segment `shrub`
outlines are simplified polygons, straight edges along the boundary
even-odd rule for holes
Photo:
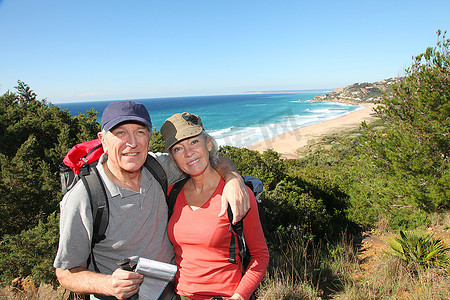
[[[1,196],[0,201],[0,237],[6,234],[15,234],[35,226],[57,209],[61,197],[58,165],[72,145],[84,140],[94,138],[99,129],[96,115],[93,111],[72,118],[68,111],[64,110],[43,100],[38,100],[36,94],[24,83],[19,80],[16,93],[6,93],[0,97],[0,192]]]
[[[410,234],[400,231],[400,237],[397,237],[389,243],[392,250],[391,253],[400,258],[407,264],[412,264],[418,266],[429,266],[450,267],[450,258],[447,253],[450,253],[450,248],[445,245],[442,239],[434,238],[432,234],[410,233]]]
[[[262,155],[258,152],[244,148],[240,148],[229,146],[221,146],[217,154],[216,155],[230,158],[235,164],[238,170],[242,174],[246,174],[260,178],[263,182],[266,189],[274,189],[278,182],[279,182],[286,176],[285,171],[285,166],[279,154],[272,150],[266,150]]]
[[[42,282],[56,284],[56,279],[54,274],[53,261],[57,251],[59,232],[59,218],[57,214],[53,213],[48,217],[47,222],[40,221],[38,225],[32,229],[26,230],[16,235],[5,235],[0,242],[0,281],[3,282],[18,277],[25,277],[31,274],[35,282]]]
[[[153,130],[153,132],[150,141],[149,151],[152,152],[156,153],[157,152],[165,152],[165,146],[164,139],[161,133],[155,127]]]
[[[315,235],[323,236],[325,229],[329,229],[328,224],[330,224],[331,216],[322,200],[314,197],[311,192],[299,179],[287,178],[279,183],[274,190],[268,191],[264,194],[268,209],[268,223],[282,228],[296,227],[301,228],[306,231],[310,231]]]
[[[415,57],[412,66],[406,70],[407,76],[394,89],[393,97],[386,97],[377,109],[377,113],[388,125],[387,129],[380,132],[373,132],[368,135],[366,152],[371,156],[371,163],[377,166],[380,172],[396,179],[386,182],[391,194],[396,195],[398,199],[406,198],[411,200],[419,207],[425,210],[432,211],[450,207],[450,182],[449,178],[450,154],[450,92],[450,40],[438,30],[438,41],[436,47],[430,47],[423,53]]]

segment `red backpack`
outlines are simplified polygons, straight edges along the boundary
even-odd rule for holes
[[[63,195],[73,187],[79,179],[80,170],[83,166],[87,164],[91,164],[97,161],[104,152],[100,138],[92,140],[77,144],[70,149],[63,160],[62,164],[60,164],[61,183]]]

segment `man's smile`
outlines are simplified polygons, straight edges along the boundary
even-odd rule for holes
[[[135,153],[128,153],[122,154],[125,156],[136,156],[140,154],[137,152],[133,152]]]

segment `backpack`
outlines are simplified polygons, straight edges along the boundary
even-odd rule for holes
[[[100,140],[96,139],[75,145],[66,155],[62,162],[59,166],[60,172],[62,192],[64,196],[81,179],[89,196],[94,223],[93,230],[93,238],[91,242],[91,253],[86,264],[89,265],[92,260],[95,271],[100,273],[94,258],[93,249],[96,244],[106,238],[105,232],[109,222],[109,206],[106,191],[96,167],[98,160],[103,153],[103,148]],[[144,165],[159,183],[166,196],[168,184],[166,173],[157,160],[153,156],[148,155]]]
[[[235,235],[237,238],[239,250],[238,254],[240,257],[243,264],[243,273],[247,268],[250,261],[250,253],[246,243],[243,231],[243,220],[241,220],[235,224],[232,224],[233,216],[230,206],[229,205],[227,211],[230,224],[229,230],[231,235],[229,250],[229,263],[238,263],[235,256]],[[258,178],[247,175],[242,175],[244,182],[252,191],[257,201],[259,219],[264,232],[266,232],[266,223],[265,212],[260,197],[263,191],[263,182]],[[170,192],[167,199],[169,218],[171,217],[176,200],[179,193],[185,184],[190,179],[188,177],[175,183]]]

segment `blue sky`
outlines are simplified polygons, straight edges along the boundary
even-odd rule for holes
[[[450,30],[450,0],[408,1],[353,1],[249,0],[208,1],[94,0],[87,1],[47,0],[0,0],[0,94],[14,90],[18,80],[24,81],[41,97],[54,103],[99,100],[136,99],[159,97],[234,94],[250,91],[324,89],[341,87],[358,82],[371,82],[402,75],[405,68],[411,64],[412,57],[425,51],[426,47],[436,45],[436,30]]]

